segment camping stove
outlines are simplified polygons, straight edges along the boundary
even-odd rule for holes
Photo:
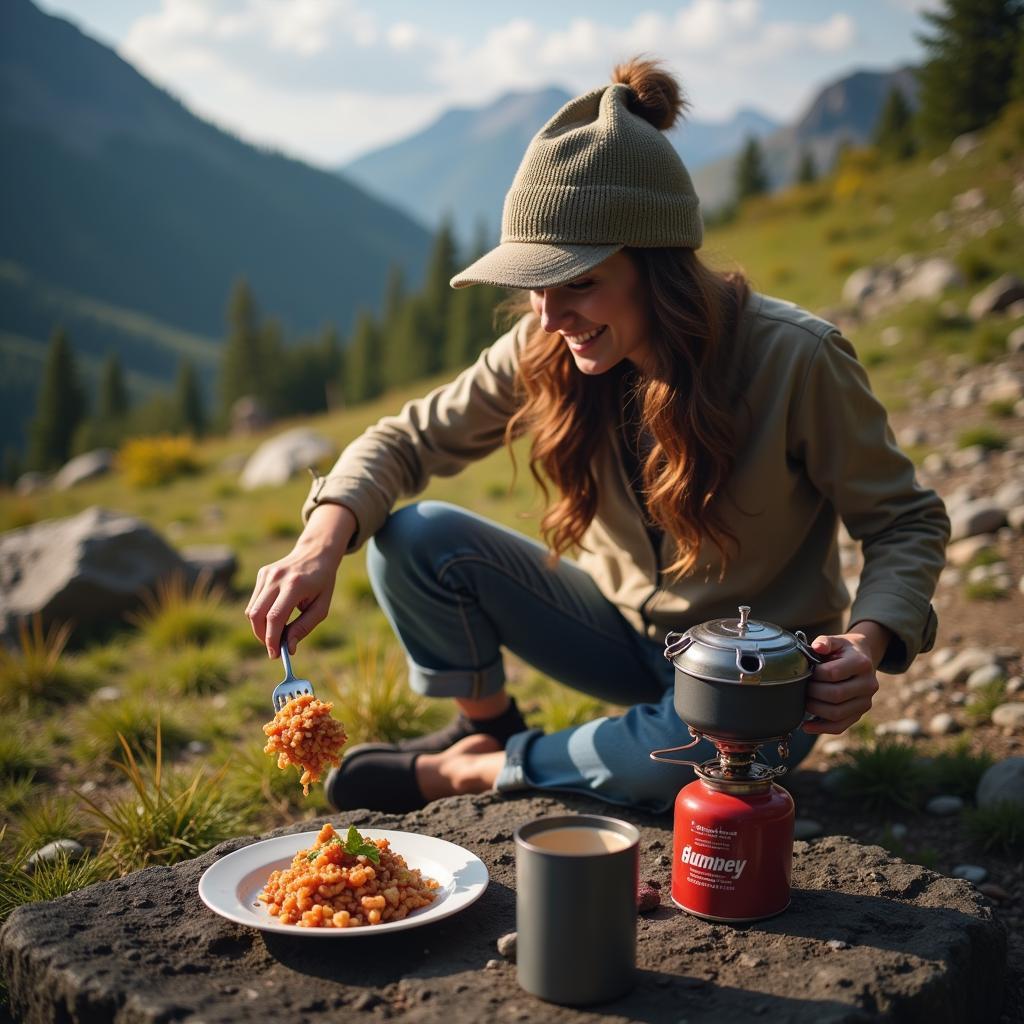
[[[708,737],[718,747],[718,756],[702,763],[679,761],[662,755],[692,746],[652,752],[654,760],[692,765],[698,778],[680,791],[675,802],[671,895],[676,906],[697,916],[724,922],[748,922],[780,914],[789,904],[793,838],[794,806],[790,795],[773,781],[785,768],[773,768],[755,761],[758,745]],[[785,741],[781,741],[780,754],[785,757]],[[703,737],[695,733],[694,744]]]

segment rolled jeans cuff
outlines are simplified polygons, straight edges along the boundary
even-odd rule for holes
[[[501,657],[482,669],[434,669],[423,667],[407,657],[409,685],[417,694],[432,697],[480,699],[498,692],[504,687],[505,673]]]
[[[534,740],[543,734],[543,730],[534,728],[514,735],[508,740],[505,749],[505,763],[498,775],[493,788],[500,792],[512,792],[534,787],[534,783],[526,777],[524,762],[527,749]]]

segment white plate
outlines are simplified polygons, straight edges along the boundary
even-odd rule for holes
[[[371,935],[413,928],[445,918],[468,907],[484,893],[489,879],[487,868],[474,854],[448,841],[424,835],[390,830],[359,828],[360,834],[369,839],[388,839],[393,852],[401,854],[409,866],[439,883],[433,903],[412,913],[406,919],[352,928],[311,928],[282,923],[268,913],[258,896],[272,871],[289,867],[296,852],[314,846],[318,830],[264,840],[230,854],[211,865],[199,881],[199,897],[214,912],[237,923],[267,931],[304,936],[333,938]]]

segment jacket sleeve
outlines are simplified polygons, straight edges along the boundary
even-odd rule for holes
[[[851,536],[861,542],[864,562],[849,621],[875,620],[895,634],[879,668],[894,674],[905,671],[917,654],[933,646],[937,621],[930,602],[944,561],[951,525],[939,495],[917,484],[913,464],[897,447],[884,409],[871,391],[866,372],[857,359],[851,343],[836,331],[821,338],[808,369],[791,422],[790,452],[804,463],[812,484],[832,503]]]
[[[301,512],[304,522],[316,506],[323,503],[345,504],[354,513],[359,526],[349,548],[355,551],[381,527],[397,500],[420,493],[433,475],[452,476],[472,461],[485,457],[502,444],[507,423],[516,407],[515,380],[518,357],[528,332],[528,318],[521,319],[515,327],[482,352],[474,364],[449,383],[439,387],[425,397],[408,402],[398,415],[383,418],[349,444],[326,476],[315,479]]]

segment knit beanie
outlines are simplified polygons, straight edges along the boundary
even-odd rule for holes
[[[551,287],[573,280],[624,247],[671,247],[700,248],[703,224],[693,183],[680,157],[661,129],[670,127],[683,104],[676,81],[652,62],[634,60],[615,71],[619,81],[575,98],[558,111],[531,141],[504,202],[500,244],[450,280],[455,288],[481,283],[528,289]],[[670,94],[668,108],[643,102],[652,80]]]

